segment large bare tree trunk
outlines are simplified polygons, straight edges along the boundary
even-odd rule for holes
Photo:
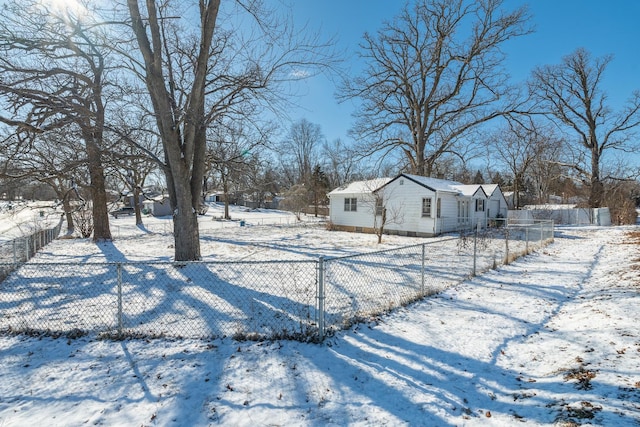
[[[134,209],[136,221],[136,225],[142,225],[141,206],[140,200],[141,192],[138,186],[136,185],[133,190],[134,205]]]
[[[197,213],[192,203],[192,199],[190,191],[182,191],[190,189],[188,179],[181,185],[175,185],[176,197],[176,205],[173,216],[175,248],[175,260],[180,261],[201,259],[199,239],[199,231],[197,219]]]
[[[63,202],[63,208],[65,212],[65,217],[67,224],[67,234],[73,234],[75,227],[73,217],[73,215],[71,211],[71,205],[69,201],[65,199]]]
[[[101,150],[97,143],[90,136],[86,134],[85,139],[87,158],[91,184],[92,212],[94,228],[93,233],[93,241],[100,241],[111,240],[112,236],[111,237],[107,205],[107,200],[105,186],[105,180],[103,166],[101,160]]]
[[[589,208],[597,208],[602,207],[603,201],[603,184],[600,177],[600,156],[595,148],[592,152],[591,163],[591,169],[589,201]]]
[[[170,67],[171,60],[167,42],[162,27],[164,23],[157,5],[149,0],[145,2],[147,16],[143,18],[140,11],[138,0],[127,0],[132,22],[132,26],[145,66],[145,80],[150,96],[165,154],[165,171],[171,203],[173,211],[175,249],[175,261],[199,260],[201,257],[197,216],[204,172],[206,142],[204,113],[206,77],[220,0],[200,1],[200,39],[195,51],[197,54],[192,85],[188,96],[189,102],[180,110],[174,103],[174,76]]]
[[[199,260],[201,258],[196,206],[193,205],[193,198],[191,193],[190,174],[186,167],[184,159],[176,158],[175,152],[168,156],[168,166],[171,176],[167,181],[170,188],[170,197],[173,211],[174,239],[174,245],[175,261]]]

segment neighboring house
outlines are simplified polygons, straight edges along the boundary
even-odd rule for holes
[[[159,196],[149,199],[143,201],[143,213],[152,215],[156,217],[173,215],[172,214],[169,197],[165,195],[166,196]]]
[[[387,209],[387,223],[383,226],[386,233],[416,236],[433,236],[448,232],[474,227],[479,223],[483,228],[488,220],[501,216],[506,217],[507,208],[505,200],[498,185],[464,185],[458,182],[407,174],[402,174],[392,179],[385,178],[380,180],[361,181],[337,189],[329,193],[330,203],[330,219],[333,227],[337,229],[369,232],[379,225],[382,209]]]
[[[207,194],[205,198],[206,203],[207,202],[214,203],[223,203],[224,201],[224,194],[221,190],[216,192]]]

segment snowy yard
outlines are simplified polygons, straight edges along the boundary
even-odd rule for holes
[[[0,243],[13,239],[28,235],[38,230],[55,226],[59,221],[61,215],[61,211],[54,208],[53,202],[14,202],[0,201]]]
[[[56,334],[123,335],[150,338],[208,338],[233,337],[314,339],[325,333],[348,327],[357,319],[370,319],[423,297],[439,292],[471,276],[474,271],[485,271],[506,257],[505,228],[486,230],[476,243],[472,237],[446,236],[428,239],[386,236],[382,245],[376,244],[376,236],[325,230],[325,225],[312,218],[299,225],[283,212],[236,209],[233,216],[243,215],[243,222],[221,221],[214,215],[200,217],[203,263],[170,263],[174,238],[167,232],[152,232],[172,225],[168,218],[145,217],[144,226],[136,227],[132,217],[113,219],[116,240],[96,245],[86,239],[62,239],[52,242],[27,264],[14,271],[15,264],[0,265],[2,276],[9,274],[0,288],[0,330],[34,333],[46,330]],[[526,227],[509,226],[509,254],[540,245],[544,240],[537,224]],[[518,238],[529,236],[528,244]],[[283,218],[292,224],[282,226]],[[210,210],[222,209],[217,204]]]
[[[640,424],[640,335],[637,331],[637,317],[640,310],[640,236],[637,228],[608,227],[557,229],[555,243],[537,253],[446,290],[436,296],[397,310],[373,323],[357,325],[317,345],[288,341],[238,342],[228,338],[212,340],[140,340],[108,341],[91,338],[0,337],[0,426],[26,425],[288,425],[408,425],[632,425]],[[216,260],[256,259],[273,248],[302,259],[307,253],[344,254],[381,249],[373,236],[329,232],[321,242],[311,230],[292,229],[287,242],[274,240],[265,227],[234,226],[220,229],[215,238],[203,238],[203,253]],[[148,221],[147,230],[136,229],[130,217],[112,221],[118,237],[111,246],[101,247],[86,241],[58,241],[46,247],[34,261],[113,260],[114,255],[127,260],[169,260],[172,253],[170,237],[147,233],[161,223]],[[388,235],[382,248],[411,244],[422,239]],[[136,245],[142,235],[147,239],[145,246]]]

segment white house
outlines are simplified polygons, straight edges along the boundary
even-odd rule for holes
[[[349,231],[368,232],[372,232],[374,228],[376,201],[376,197],[373,192],[391,180],[391,178],[380,178],[370,180],[353,182],[349,184],[335,189],[328,194],[329,199],[330,223],[338,229]]]
[[[379,180],[361,181],[337,189],[329,193],[330,205],[330,219],[333,227],[341,230],[370,232],[381,225],[382,211],[386,210],[385,232],[414,236],[431,236],[473,227],[479,224],[484,227],[488,219],[497,218],[499,213],[506,217],[507,206],[498,185],[464,185],[458,182],[407,174],[402,174],[392,179],[384,178]]]

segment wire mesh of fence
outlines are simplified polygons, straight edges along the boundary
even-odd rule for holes
[[[484,228],[472,233],[462,232],[459,236],[391,250],[323,260],[325,300],[324,305],[324,323],[326,332],[343,328],[355,322],[370,319],[397,307],[404,306],[423,297],[437,293],[478,273],[511,261],[519,256],[529,253],[553,237],[553,227],[546,223],[539,224],[513,224],[499,228]]]
[[[25,263],[0,285],[0,328],[16,332],[30,332],[37,331],[67,334],[75,332],[128,336],[203,338],[229,336],[240,338],[302,338],[317,335],[315,306],[316,286],[316,262],[274,262],[228,263],[111,263],[70,265]]]
[[[55,227],[39,230],[29,235],[7,241],[0,242],[0,264],[14,264],[26,262],[32,258],[37,252],[40,249],[58,237],[62,224],[62,218]],[[0,271],[0,281],[13,269],[4,267]]]
[[[465,268],[455,260],[461,257],[455,247],[457,239],[452,238],[428,244],[424,244],[352,256],[324,260],[325,318],[325,329],[329,331],[343,328],[353,323],[368,319],[397,307],[406,305],[426,295],[433,294],[462,279],[467,273]]]
[[[477,230],[473,233],[427,241],[421,244],[351,256],[294,261],[193,262],[184,263],[154,262],[91,263],[65,264],[26,262],[0,264],[0,330],[15,333],[47,333],[55,335],[93,334],[111,336],[210,338],[229,336],[240,339],[285,338],[303,340],[316,340],[359,321],[366,320],[445,289],[475,274],[508,262],[549,242],[553,237],[553,223],[547,224],[511,224],[496,228]]]

